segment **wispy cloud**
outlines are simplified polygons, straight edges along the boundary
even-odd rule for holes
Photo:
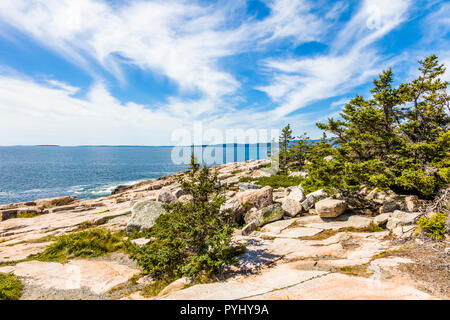
[[[350,90],[366,82],[380,72],[380,68],[386,60],[372,45],[378,39],[399,25],[405,18],[408,12],[408,1],[403,0],[377,1],[366,0],[361,5],[358,11],[338,34],[336,38],[330,45],[329,53],[309,58],[266,59],[265,66],[275,74],[270,84],[258,88],[265,92],[275,101],[281,101],[280,105],[271,111],[271,116],[281,118],[316,101],[326,99],[346,93]]]
[[[6,30],[16,30],[55,52],[92,76],[92,83],[89,88],[73,86],[70,77],[59,79],[49,76],[43,80],[27,77],[0,65],[0,144],[32,143],[91,144],[152,144],[169,143],[170,131],[200,119],[209,127],[220,128],[279,127],[287,122],[294,122],[299,131],[313,131],[312,137],[319,135],[313,123],[335,115],[355,89],[370,82],[382,69],[404,58],[386,54],[381,40],[408,20],[415,3],[409,0],[364,0],[353,7],[348,1],[261,0],[266,14],[259,18],[247,12],[247,0],[232,0],[215,3],[180,0],[133,0],[121,2],[102,0],[1,0],[0,5],[0,22],[3,27],[0,37],[17,42]],[[119,101],[105,79],[97,70],[106,70],[122,83],[126,83],[130,64],[146,73],[166,77],[178,88],[158,103],[150,105]],[[424,38],[429,37],[442,53],[444,62],[450,63],[448,41],[441,39],[443,28],[429,26],[428,19],[448,29],[448,14],[450,7],[445,2],[423,20]],[[244,55],[256,65],[251,75],[253,88],[249,88],[239,73],[223,62]],[[323,48],[319,53],[297,55],[294,48],[310,42],[320,43]],[[267,96],[263,106],[245,96],[244,90],[257,89]],[[316,110],[304,108],[325,99],[329,103]],[[21,132],[12,138],[7,132]]]

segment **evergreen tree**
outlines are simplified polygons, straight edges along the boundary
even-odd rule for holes
[[[136,249],[132,256],[143,267],[144,271],[167,279],[172,279],[184,276],[195,276],[203,274],[211,275],[216,274],[228,265],[237,263],[236,255],[242,252],[243,247],[231,246],[231,235],[233,231],[229,216],[220,212],[220,206],[225,200],[221,186],[217,179],[217,172],[211,173],[208,167],[200,168],[192,153],[191,160],[191,169],[186,178],[180,178],[181,188],[192,196],[192,200],[186,203],[177,202],[165,207],[169,214],[160,215],[150,233],[156,240],[148,245]]]
[[[287,168],[289,143],[294,139],[294,136],[292,135],[292,131],[290,127],[290,124],[289,124],[283,128],[279,140],[279,146],[280,152],[279,156],[280,166],[279,165],[281,172],[285,172]]]
[[[307,155],[310,149],[310,144],[309,140],[310,138],[308,137],[306,131],[303,135],[299,136],[297,141],[288,150],[288,158],[293,162],[293,166],[294,166],[298,169],[302,169],[305,164]]]
[[[385,188],[390,188],[398,192],[416,193],[425,196],[431,196],[444,184],[450,182],[450,154],[449,111],[449,97],[446,91],[448,83],[441,81],[439,77],[445,72],[445,68],[438,62],[437,57],[433,55],[420,62],[420,74],[418,78],[409,83],[401,84],[398,89],[393,87],[393,73],[391,69],[385,71],[374,81],[373,96],[369,101],[358,95],[345,106],[340,115],[341,119],[328,119],[328,123],[316,124],[320,129],[330,132],[335,136],[328,142],[333,146],[334,164],[340,163],[342,171],[339,188],[353,189],[363,184]],[[325,164],[325,170],[330,165]],[[336,174],[334,171],[327,174]],[[326,174],[321,168],[322,174]],[[337,187],[336,183],[332,186]]]

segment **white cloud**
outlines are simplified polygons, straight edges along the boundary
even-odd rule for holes
[[[377,40],[400,24],[407,13],[408,2],[403,0],[378,1],[366,0],[355,15],[338,34],[331,46],[330,53],[326,55],[320,55],[310,58],[267,59],[265,65],[276,74],[269,84],[258,88],[268,94],[270,98],[277,102],[281,100],[281,104],[270,112],[270,117],[282,118],[297,110],[302,108],[313,102],[341,95],[356,87],[365,83],[379,73],[386,59],[379,55],[376,50],[370,46]],[[395,13],[383,9],[382,4],[389,8],[396,9]]]
[[[87,144],[120,144],[157,145],[162,143],[160,137],[170,137],[171,131],[178,127],[184,125],[182,121],[158,110],[151,110],[142,105],[132,103],[122,104],[110,95],[102,83],[97,83],[90,89],[87,99],[74,98],[72,87],[51,81],[53,86],[45,86],[29,80],[5,75],[0,75],[0,145],[29,144],[59,144],[66,145]],[[164,142],[170,144],[167,138]]]
[[[86,68],[90,69],[86,54],[95,59],[106,69],[124,81],[121,68],[122,58],[144,70],[162,74],[173,80],[180,86],[181,94],[186,91],[198,91],[209,100],[217,101],[221,97],[235,93],[241,84],[230,74],[218,65],[220,59],[254,47],[250,44],[256,41],[269,42],[273,40],[292,36],[299,42],[312,40],[322,32],[318,18],[309,13],[310,7],[303,1],[282,0],[270,1],[271,15],[263,21],[245,21],[235,28],[226,28],[226,22],[231,10],[237,9],[230,4],[211,6],[201,6],[193,2],[179,1],[134,1],[112,7],[104,1],[86,0],[75,1],[69,0],[33,0],[30,5],[30,0],[1,0],[0,5],[0,18],[18,29],[29,34],[46,45]]]
[[[321,9],[324,1],[289,0],[265,0],[271,14],[261,20],[244,16],[246,1],[227,1],[214,5],[181,0],[128,1],[113,5],[105,0],[1,0],[0,5],[0,20],[27,34],[86,70],[94,70],[91,61],[95,61],[122,81],[126,81],[123,71],[125,64],[132,64],[145,71],[166,76],[179,86],[179,92],[164,103],[151,107],[133,103],[121,103],[109,92],[106,84],[92,71],[95,84],[90,88],[86,98],[73,97],[80,89],[58,79],[49,80],[44,84],[15,75],[0,76],[0,144],[168,144],[171,131],[201,118],[207,126],[217,128],[280,127],[288,122],[294,123],[299,131],[312,130],[312,137],[319,137],[318,130],[314,129],[314,122],[324,117],[324,110],[299,113],[295,112],[314,102],[342,95],[373,78],[386,65],[387,59],[378,53],[374,43],[403,22],[408,16],[410,0],[367,0],[362,2],[355,15],[339,30],[336,38],[330,41],[328,32],[340,27],[337,19],[348,6],[342,1]],[[238,94],[241,84],[238,77],[221,64],[223,58],[246,52],[268,51],[281,40],[288,41],[295,45],[310,41],[321,41],[330,47],[328,53],[304,58],[290,57],[264,59],[256,73],[272,75],[268,84],[256,86],[273,100],[273,105],[262,108],[242,108]],[[336,110],[325,110],[334,115]]]

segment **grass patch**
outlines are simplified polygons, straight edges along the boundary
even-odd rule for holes
[[[285,188],[293,186],[297,186],[302,183],[303,180],[304,182],[304,178],[300,177],[293,177],[286,175],[278,174],[280,175],[275,175],[268,177],[250,178],[252,177],[244,177],[239,180],[241,182],[255,182],[259,185],[264,186],[269,186],[275,189],[283,187]]]
[[[339,232],[338,230],[334,230],[330,229],[331,230],[324,230],[321,232],[315,235],[311,236],[306,236],[298,238],[300,240],[323,240],[335,235]]]
[[[39,215],[38,213],[34,212],[22,212],[24,213],[19,213],[16,218],[33,218]]]
[[[237,170],[232,170],[230,173],[234,175],[235,174],[241,173],[244,171],[241,169],[235,169]]]
[[[121,232],[112,233],[111,231],[104,229],[95,229],[92,230],[56,237],[54,243],[50,245],[41,253],[36,255],[30,256],[30,258],[41,261],[49,261],[66,262],[69,258],[82,257],[87,258],[100,256],[127,248],[123,240],[125,233]]]
[[[352,276],[367,277],[371,276],[372,274],[372,272],[370,272],[366,269],[368,269],[368,264],[363,264],[365,265],[346,266],[339,268],[338,272],[348,275]]]
[[[0,300],[17,300],[21,297],[22,293],[23,286],[20,280],[15,276],[11,273],[7,274],[3,273],[0,273]]]
[[[371,260],[372,261],[376,259],[384,258],[394,256],[401,256],[405,255],[408,251],[408,249],[412,249],[410,247],[402,246],[402,247],[395,249],[384,251],[381,252],[373,256]]]

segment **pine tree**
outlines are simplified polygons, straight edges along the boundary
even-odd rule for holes
[[[316,124],[320,129],[330,132],[335,136],[328,142],[335,147],[333,150],[334,164],[341,163],[340,188],[356,188],[361,184],[393,189],[398,192],[415,193],[425,196],[431,196],[444,184],[450,182],[450,150],[449,115],[448,108],[450,99],[446,91],[449,82],[442,82],[439,77],[445,72],[445,68],[438,62],[437,57],[433,55],[420,62],[420,74],[418,78],[397,88],[393,88],[393,73],[391,69],[385,71],[374,81],[373,96],[369,101],[358,95],[345,106],[340,115],[341,119],[328,119],[328,123]],[[324,169],[318,169],[325,175]],[[336,174],[334,171],[327,174]],[[332,171],[336,168],[328,168]]]
[[[298,169],[302,169],[305,164],[306,158],[311,146],[310,145],[309,138],[306,132],[303,135],[299,136],[297,141],[288,150],[288,157],[292,162],[293,160],[293,165]]]
[[[279,140],[280,156],[279,154],[280,164],[280,171],[285,172],[287,168],[288,158],[288,152],[289,144],[294,138],[292,134],[292,130],[290,128],[290,124],[289,124],[283,128]]]
[[[200,168],[192,153],[191,160],[191,169],[186,178],[180,178],[179,181],[182,189],[192,196],[192,200],[186,203],[178,202],[164,206],[169,214],[160,215],[150,233],[157,240],[141,248],[136,248],[132,255],[143,268],[145,272],[167,279],[173,279],[185,276],[197,276],[202,274],[215,275],[228,265],[237,263],[236,255],[243,252],[244,246],[231,246],[231,235],[233,231],[230,221],[229,216],[220,212],[220,207],[225,200],[222,189],[217,178],[217,172],[211,173],[207,166]]]

